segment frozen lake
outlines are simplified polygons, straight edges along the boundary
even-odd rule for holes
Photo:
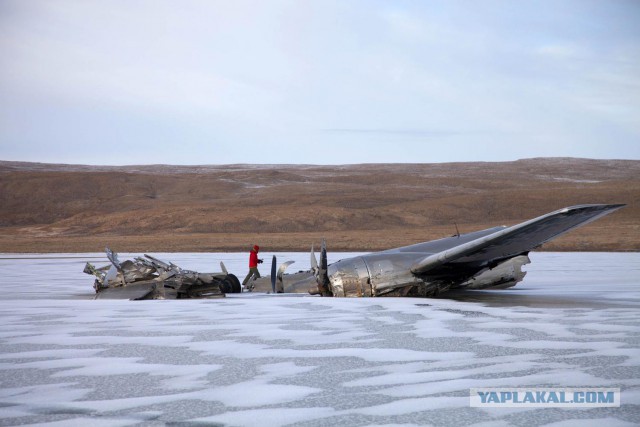
[[[34,424],[52,426],[153,426],[284,425],[307,426],[351,425],[518,426],[640,426],[640,253],[532,253],[525,280],[512,290],[456,293],[437,299],[388,298],[340,299],[301,295],[235,294],[222,299],[137,301],[93,300],[92,277],[81,272],[87,260],[99,266],[108,264],[104,254],[72,254],[40,255],[0,254],[0,411],[0,425]],[[621,389],[621,408],[471,408],[468,390],[473,387],[535,387],[616,387]],[[247,254],[153,254],[161,259],[201,272],[219,271],[220,260],[242,280],[247,271]],[[309,253],[277,253],[279,261],[295,260],[289,271],[309,268]],[[330,262],[353,254],[328,253]],[[270,253],[265,253],[262,273],[267,275]],[[121,261],[131,254],[120,254]]]

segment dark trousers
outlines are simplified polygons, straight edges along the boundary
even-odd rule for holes
[[[261,276],[259,272],[257,267],[251,267],[247,275],[243,281],[242,284],[244,287],[253,275],[256,278],[260,278]]]

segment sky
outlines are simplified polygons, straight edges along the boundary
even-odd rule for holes
[[[148,164],[301,164],[424,163],[462,161],[505,161],[535,157],[575,157],[640,160],[640,4],[636,0],[480,1],[390,1],[272,0],[196,1],[0,0],[0,160],[109,165]]]

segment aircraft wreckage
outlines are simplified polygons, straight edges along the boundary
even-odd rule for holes
[[[96,276],[94,283],[96,298],[107,298],[139,300],[143,299],[186,298],[202,298],[223,297],[227,293],[239,293],[241,289],[241,284],[235,275],[229,274],[222,262],[220,264],[223,271],[219,273],[201,273],[183,269],[172,263],[165,262],[146,254],[142,257],[138,257],[120,262],[116,253],[106,247],[106,254],[111,264],[100,268],[95,267],[88,262],[85,266],[84,272]]]
[[[326,245],[323,240],[320,259],[318,263],[312,247],[310,260],[311,270],[290,275],[284,274],[284,270],[291,262],[283,264],[276,274],[275,261],[272,266],[271,287],[273,292],[307,292],[324,296],[347,297],[401,296],[432,297],[453,289],[485,290],[510,288],[522,281],[526,273],[522,271],[522,266],[530,262],[528,254],[543,244],[587,223],[594,221],[625,206],[621,204],[592,204],[567,207],[510,227],[501,226],[466,234],[459,234],[441,239],[340,260],[331,264],[327,263]],[[264,290],[269,287],[265,280],[257,279],[254,290]]]
[[[280,293],[308,293],[315,295],[342,297],[408,296],[413,297],[432,297],[454,289],[485,290],[510,288],[522,281],[526,273],[522,271],[522,266],[530,262],[528,254],[545,243],[581,226],[622,208],[624,204],[592,204],[567,207],[509,227],[503,226],[387,250],[344,259],[328,265],[326,245],[323,240],[319,263],[312,247],[310,257],[311,269],[285,275],[286,268],[294,262],[288,260],[277,269],[275,255],[272,263],[271,276],[255,280],[250,288],[254,291]],[[220,294],[242,291],[237,277],[227,272],[222,264],[223,273],[204,274],[183,270],[172,264],[167,264],[147,255],[120,264],[114,254],[108,252],[112,265],[97,270],[88,263],[85,271],[97,276],[95,287],[99,295],[106,291],[117,292],[147,282],[153,283],[153,293],[149,292],[148,296],[159,298],[169,288],[178,297],[209,297],[219,289]]]

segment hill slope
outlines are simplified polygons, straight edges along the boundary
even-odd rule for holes
[[[510,225],[565,206],[584,203],[627,203],[625,209],[567,235],[545,246],[549,250],[640,250],[640,161],[552,158],[493,163],[405,164],[370,164],[335,166],[281,165],[168,166],[164,165],[113,167],[0,162],[0,252],[67,252],[100,251],[108,244],[118,251],[205,251],[244,250],[256,242],[268,250],[307,250],[311,243],[326,237],[331,250],[373,250],[408,244],[453,234],[457,226],[462,233],[501,224]]]

